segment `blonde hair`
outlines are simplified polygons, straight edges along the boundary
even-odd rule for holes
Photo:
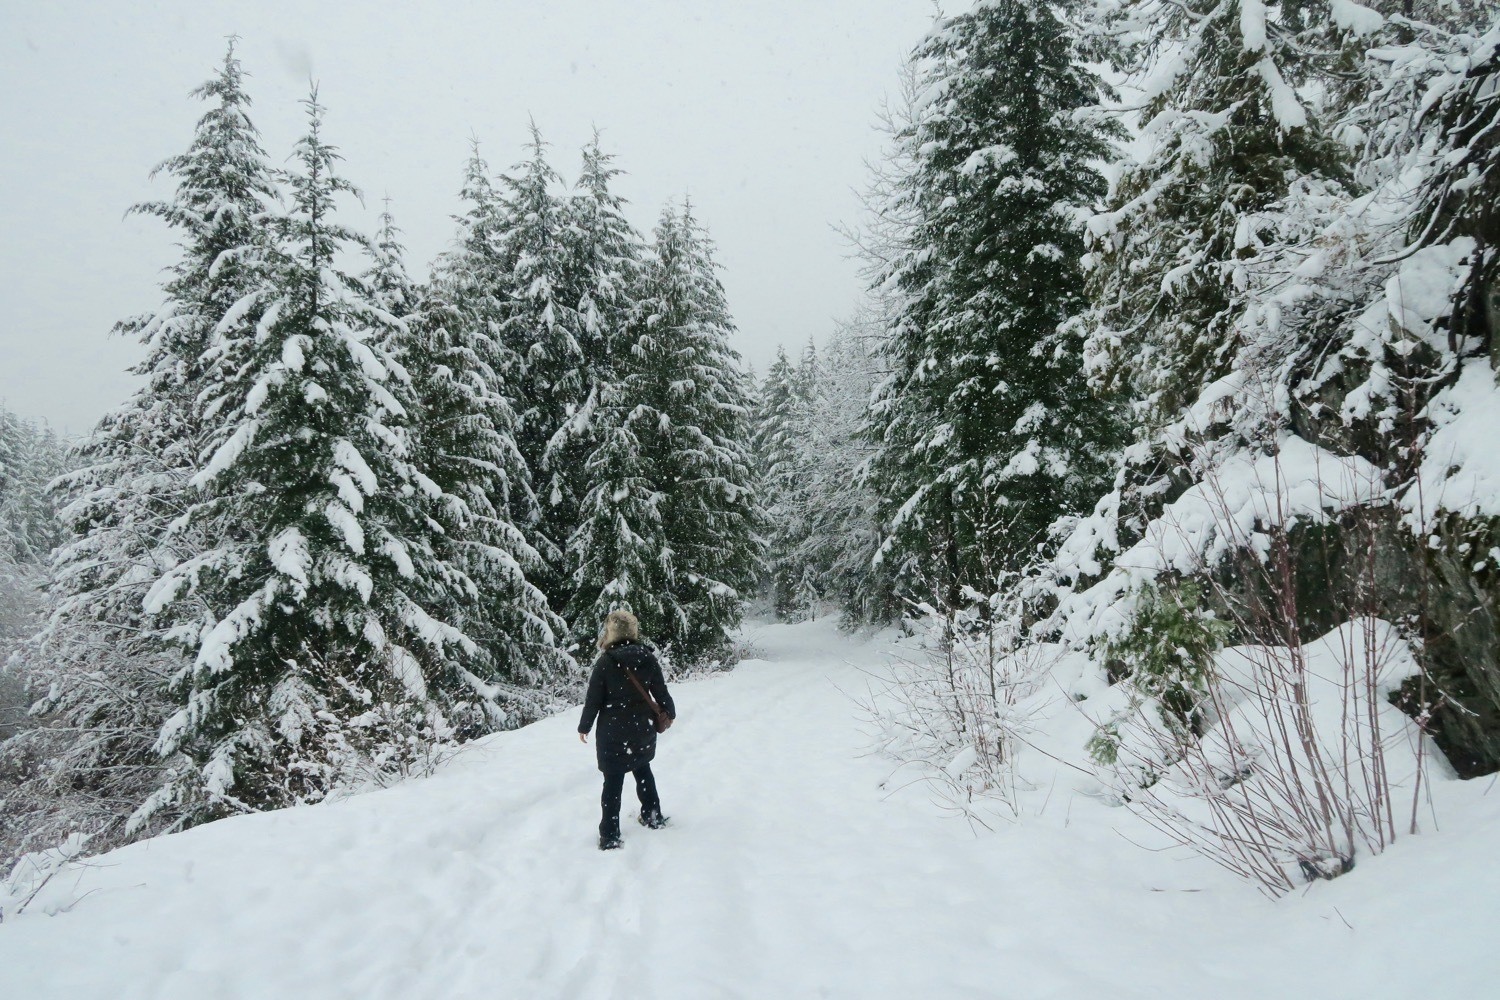
[[[602,651],[621,641],[639,639],[639,622],[631,612],[624,610],[614,610],[609,613],[605,619],[597,647]]]

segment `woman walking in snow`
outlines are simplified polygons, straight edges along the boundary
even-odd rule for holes
[[[596,751],[599,770],[603,773],[602,816],[599,828],[599,849],[608,850],[622,846],[619,821],[625,773],[633,773],[640,806],[639,823],[656,830],[666,824],[650,765],[654,757],[657,733],[666,729],[675,717],[675,707],[665,684],[663,672],[651,648],[640,640],[637,618],[627,611],[615,610],[606,617],[598,644],[602,654],[594,664],[578,728],[580,741],[586,743],[597,716]]]

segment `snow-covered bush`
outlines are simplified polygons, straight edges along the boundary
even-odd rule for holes
[[[1387,508],[1374,468],[1332,459],[1287,437],[1288,452],[1221,464],[1205,483],[1176,500],[1094,586],[1062,595],[1051,615],[1036,620],[1021,595],[1046,592],[1041,572],[955,614],[924,608],[927,631],[921,654],[901,659],[868,703],[880,748],[934,783],[943,801],[980,821],[997,811],[1018,818],[1035,775],[1051,768],[1094,771],[1102,784],[1074,783],[1138,813],[1175,840],[1277,895],[1310,878],[1333,878],[1418,827],[1425,768],[1432,762],[1423,719],[1410,720],[1392,701],[1401,684],[1422,675],[1408,630],[1370,615],[1376,597],[1372,527]],[[1356,557],[1327,574],[1306,540],[1335,529]],[[1327,632],[1308,630],[1319,617],[1339,623]]]
[[[76,832],[70,834],[54,847],[21,855],[8,870],[0,869],[0,924],[19,916],[45,887],[83,853],[88,836]]]
[[[1023,635],[1013,596],[970,594],[971,602],[963,608],[940,610],[926,604],[913,609],[917,633],[906,654],[892,658],[888,671],[871,675],[871,688],[862,706],[871,723],[874,747],[930,783],[940,802],[983,826],[996,814],[1012,819],[1020,813],[1020,792],[1027,786],[1016,766],[1017,756],[1030,737],[1045,724],[1049,699],[1042,696],[1056,650],[1041,644],[1022,645]]]
[[[1352,868],[1356,852],[1377,853],[1396,836],[1389,806],[1393,791],[1381,732],[1419,743],[1419,734],[1387,701],[1394,686],[1417,670],[1399,630],[1369,618],[1376,584],[1367,561],[1335,568],[1302,540],[1327,528],[1372,545],[1365,527],[1383,506],[1379,472],[1366,463],[1338,459],[1288,436],[1270,454],[1239,462],[1219,461],[1200,484],[1169,505],[1104,581],[1061,603],[1058,614],[1077,617],[1075,635],[1092,644],[1117,687],[1090,750],[1097,763],[1114,773],[1116,794],[1182,840],[1274,892],[1285,891],[1298,871],[1327,877]],[[1346,624],[1314,643],[1307,628],[1321,616]],[[1121,566],[1140,575],[1133,589],[1110,586]],[[1303,606],[1311,592],[1320,607]],[[1231,637],[1243,644],[1222,651]]]
[[[1302,646],[1242,646],[1226,649],[1207,662],[1197,732],[1176,722],[1174,710],[1139,688],[1130,687],[1125,707],[1107,717],[1108,753],[1094,749],[1096,759],[1114,773],[1119,797],[1163,832],[1275,895],[1310,879],[1334,877],[1352,870],[1360,857],[1378,854],[1402,833],[1418,831],[1415,816],[1422,784],[1423,738],[1418,728],[1389,702],[1391,692],[1418,669],[1407,642],[1393,626],[1375,619],[1359,619]]]

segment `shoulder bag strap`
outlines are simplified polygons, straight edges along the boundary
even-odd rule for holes
[[[606,650],[604,655],[621,668],[631,683],[649,707],[654,716],[662,716],[664,712],[633,670],[629,667],[611,657],[612,650]]]

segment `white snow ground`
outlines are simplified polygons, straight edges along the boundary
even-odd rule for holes
[[[1374,998],[1494,996],[1500,973],[1500,793],[1489,779],[1436,786],[1440,831],[1406,839],[1346,877],[1274,903],[1198,858],[1132,846],[1149,835],[1129,813],[1088,798],[1035,795],[1020,822],[979,834],[944,812],[882,760],[867,756],[854,694],[881,651],[820,623],[751,629],[764,656],[727,675],[676,685],[681,721],[663,738],[656,768],[671,827],[655,833],[627,823],[625,849],[602,854],[593,847],[599,781],[591,748],[577,743],[571,714],[481,742],[433,777],[335,804],[229,820],[99,857],[50,885],[23,916],[0,926],[0,996],[9,1000],[288,998],[874,998]]]

